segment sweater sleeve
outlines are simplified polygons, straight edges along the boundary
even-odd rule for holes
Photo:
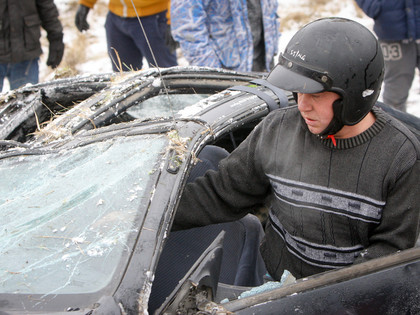
[[[258,148],[261,141],[260,135],[263,129],[260,123],[244,142],[225,159],[221,161],[218,171],[209,171],[202,177],[197,178],[194,182],[187,185],[182,196],[175,218],[173,228],[174,230],[183,229],[217,223],[231,221],[241,218],[253,209],[254,207],[263,203],[269,189],[269,183],[263,171],[258,155],[260,150]]]
[[[203,1],[199,0],[191,0],[187,1],[181,0],[171,0],[171,31],[175,40],[179,42],[181,48],[184,56],[191,65],[196,66],[204,66],[220,68],[221,67],[221,63],[211,43],[211,39],[207,27],[207,13]]]
[[[354,263],[359,263],[374,258],[393,253],[399,250],[407,249],[415,246],[419,233],[420,211],[420,188],[419,181],[420,161],[417,159],[412,167],[405,171],[397,180],[389,192],[387,198],[386,204],[383,210],[381,223],[377,227],[371,231],[369,239],[370,244],[361,254]]]

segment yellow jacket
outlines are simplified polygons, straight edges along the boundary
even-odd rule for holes
[[[140,17],[152,15],[169,9],[170,5],[170,0],[109,0],[109,4],[108,6],[110,11],[115,14],[122,17],[136,17],[137,15]],[[79,0],[79,3],[88,7],[92,9],[95,4],[98,0]]]

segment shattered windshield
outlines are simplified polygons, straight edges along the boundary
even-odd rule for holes
[[[151,180],[159,163],[159,159],[167,142],[165,136],[145,135],[141,136],[121,137],[68,150],[41,155],[31,155],[0,159],[0,211],[2,219],[0,225],[0,293],[54,294],[95,292],[106,286],[116,275],[119,264],[124,264],[130,253],[130,247],[139,227],[138,223],[144,215],[151,193]]]
[[[193,104],[194,104],[207,97],[211,94],[177,94],[172,95],[158,95],[148,99],[136,105],[130,107],[127,111],[132,117],[144,119],[144,117],[150,118],[169,117],[177,116],[178,112]]]

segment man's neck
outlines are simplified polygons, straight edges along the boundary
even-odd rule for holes
[[[368,129],[373,125],[376,120],[376,119],[375,115],[371,112],[369,112],[360,122],[352,126],[350,126],[346,125],[335,134],[334,137],[338,139],[352,138],[362,133]]]

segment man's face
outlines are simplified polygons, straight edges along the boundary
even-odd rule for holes
[[[333,92],[320,92],[322,93],[308,94],[298,93],[298,108],[308,127],[311,133],[318,134],[325,130],[331,121],[333,117],[333,102],[338,99],[339,99],[339,95]]]

